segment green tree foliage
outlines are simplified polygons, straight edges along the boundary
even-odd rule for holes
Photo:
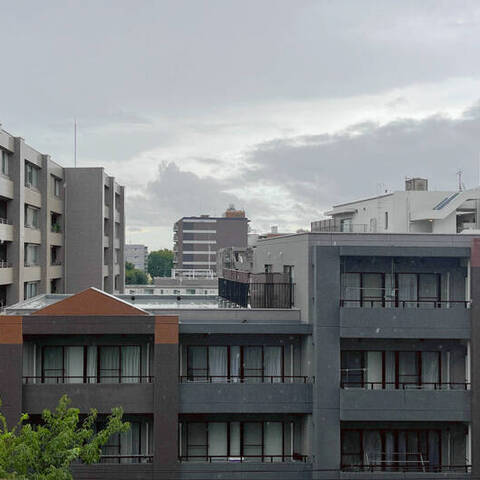
[[[148,284],[148,277],[142,270],[136,269],[132,263],[126,261],[125,268],[125,283],[131,285],[143,285]]]
[[[97,413],[93,408],[89,414],[81,423],[79,417],[79,410],[75,408],[69,408],[70,400],[64,395],[53,413],[47,409],[43,411],[41,424],[37,425],[27,423],[29,417],[26,413],[22,415],[17,425],[10,431],[7,426],[5,417],[0,413],[0,478],[12,480],[73,480],[70,470],[71,463],[78,460],[88,464],[98,462],[101,454],[101,447],[106,444],[111,435],[128,431],[130,424],[122,421],[123,412],[122,408],[114,408],[106,423],[104,428],[99,430],[95,428]]]
[[[148,257],[148,270],[149,274],[153,277],[170,277],[173,266],[173,251],[168,249],[164,249],[160,250],[151,252]]]

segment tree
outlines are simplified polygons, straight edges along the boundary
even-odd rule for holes
[[[148,277],[142,270],[136,269],[132,263],[126,261],[125,266],[125,283],[131,285],[143,285],[148,284]]]
[[[173,266],[173,251],[168,249],[164,249],[160,250],[151,252],[148,257],[148,270],[149,274],[153,277],[170,277]]]
[[[30,416],[23,413],[18,423],[12,430],[8,429],[5,418],[0,412],[0,478],[16,480],[73,480],[70,470],[71,463],[78,460],[88,464],[98,462],[101,454],[101,447],[106,444],[111,435],[128,431],[130,424],[122,421],[123,412],[122,408],[114,408],[103,429],[95,429],[95,423],[97,416],[97,411],[92,409],[87,417],[79,424],[79,409],[69,407],[70,401],[67,396],[63,394],[53,414],[50,410],[44,410],[42,414],[42,422],[38,425],[26,423]]]

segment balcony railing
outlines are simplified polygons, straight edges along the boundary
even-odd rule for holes
[[[266,383],[270,384],[289,383],[303,384],[314,383],[313,377],[303,376],[270,376],[266,375],[262,376],[248,376],[244,377],[234,376],[220,376],[200,375],[196,376],[188,375],[186,376],[180,376],[179,379],[180,383],[230,383],[234,384],[241,383]]]
[[[42,376],[23,376],[23,384],[80,384],[84,383],[89,384],[108,384],[123,383],[127,384],[142,383],[152,383],[154,377],[142,375],[143,376],[117,376],[119,375],[111,376],[89,376],[46,375]]]
[[[192,461],[193,462],[201,462],[214,463],[219,462],[226,463],[224,462],[233,463],[269,463],[292,462],[301,462],[305,463],[309,460],[307,455],[294,454],[292,455],[254,455],[232,456],[210,455],[190,455],[180,456],[179,459],[182,462]]]
[[[9,223],[9,221],[5,218],[0,218],[0,224],[4,224],[8,225]]]
[[[429,460],[424,458],[422,453],[389,452],[387,453],[379,453],[378,456],[383,458],[390,457],[388,460],[376,460],[369,463],[367,454],[366,463],[357,465],[342,465],[340,470],[348,472],[375,472],[379,471],[388,472],[463,472],[467,473],[471,471],[471,465],[444,465],[432,464]]]
[[[429,308],[433,309],[438,308],[446,309],[451,308],[470,308],[471,301],[467,300],[449,300],[427,299],[398,300],[379,297],[373,297],[366,299],[340,299],[340,307],[383,308]]]
[[[62,265],[62,261],[60,260],[54,260],[51,262],[51,266],[60,266]]]
[[[101,455],[100,459],[100,463],[127,464],[149,463],[153,463],[153,455],[135,454],[137,455]]]
[[[219,278],[218,284],[219,292],[219,296],[244,308],[292,308],[294,304],[294,290],[295,284],[291,283],[246,283],[223,278]]]
[[[415,382],[379,382],[357,381],[341,381],[340,388],[345,389],[356,389],[379,390],[456,390],[470,390],[471,383],[466,382],[423,382],[419,383]]]
[[[320,232],[335,233],[367,233],[371,231],[370,226],[371,225],[363,224],[342,223],[337,220],[331,219],[327,219],[322,221],[316,221],[311,223],[311,228],[312,232],[316,233]],[[377,230],[374,227],[373,230]]]
[[[0,260],[0,268],[10,268],[12,265],[10,263],[6,261]]]

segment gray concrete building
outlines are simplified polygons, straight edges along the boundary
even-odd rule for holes
[[[23,138],[12,136],[0,127],[0,154],[1,158],[0,189],[0,306],[5,306],[42,293],[76,292],[89,286],[95,286],[111,293],[123,291],[124,281],[123,261],[124,229],[124,189],[120,186],[100,168],[64,168],[52,160],[49,155],[42,154],[26,144]]]
[[[134,265],[135,268],[144,272],[147,273],[148,269],[148,246],[141,244],[125,244],[125,262],[128,262]]]
[[[183,217],[174,224],[174,268],[177,272],[184,269],[210,270],[215,273],[217,268],[217,250],[226,247],[247,247],[248,221],[243,211],[227,210],[224,217],[212,217],[205,215],[198,217]]]

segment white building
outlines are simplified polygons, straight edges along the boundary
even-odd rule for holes
[[[148,270],[148,247],[142,244],[125,244],[125,261],[134,264],[135,268],[142,271],[146,273]]]
[[[311,232],[383,233],[471,233],[480,230],[480,188],[461,191],[428,191],[428,183],[426,179],[415,178],[406,180],[406,191],[398,191],[365,199],[334,206],[330,211],[324,212],[328,219],[311,222]]]

